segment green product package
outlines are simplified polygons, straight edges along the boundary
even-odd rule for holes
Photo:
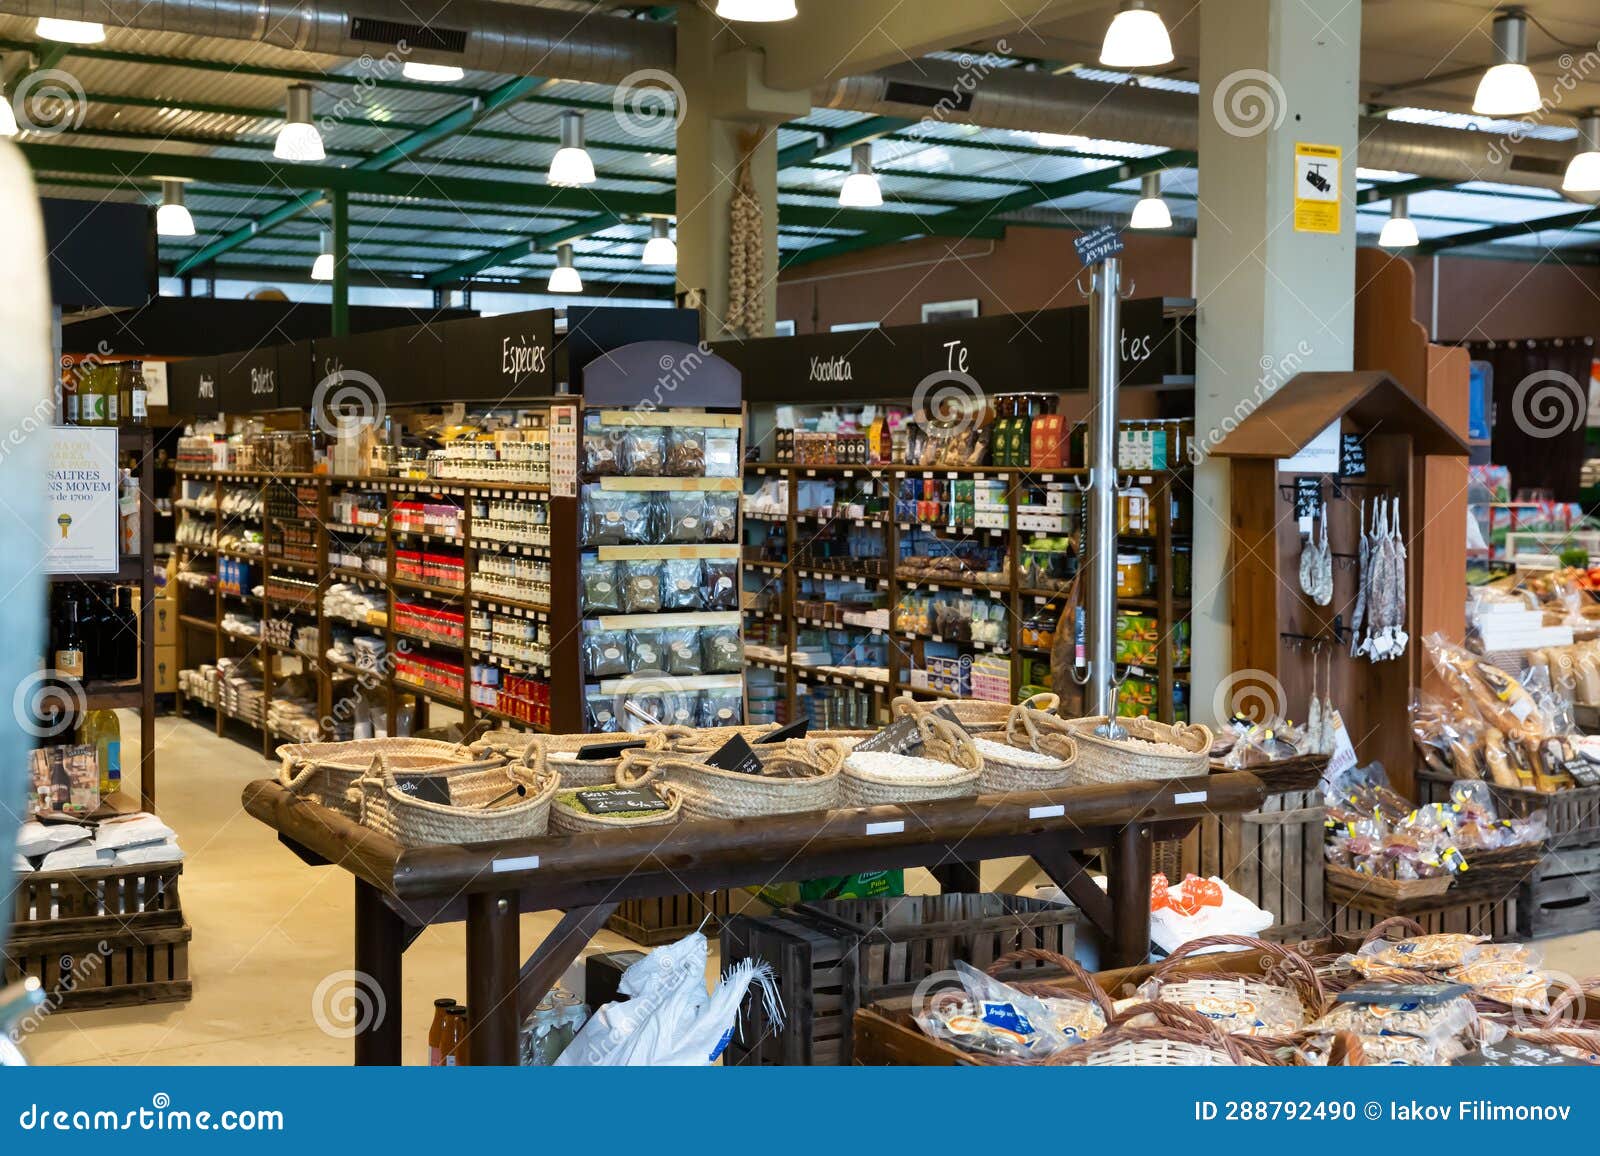
[[[898,897],[904,895],[904,871],[900,869],[866,872],[797,882],[770,884],[751,890],[766,903],[777,908],[789,907],[798,903],[837,899],[855,899],[885,897]]]

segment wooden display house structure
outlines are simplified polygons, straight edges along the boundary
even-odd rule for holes
[[[1428,459],[1466,457],[1469,447],[1443,419],[1384,371],[1299,373],[1245,418],[1211,452],[1231,465],[1230,603],[1233,671],[1261,671],[1281,684],[1289,718],[1305,720],[1314,677],[1319,694],[1330,694],[1362,762],[1381,761],[1397,790],[1412,793],[1412,759],[1408,712],[1429,614],[1422,595],[1423,533],[1435,515],[1433,498],[1423,499]],[[1352,655],[1351,624],[1359,589],[1359,549],[1363,506],[1370,533],[1377,502],[1399,502],[1399,524],[1407,549],[1405,628],[1410,637],[1405,654],[1382,662]],[[1297,494],[1305,505],[1314,490],[1327,509],[1329,546],[1333,557],[1333,599],[1322,606],[1301,589],[1302,522],[1296,518]],[[1320,461],[1291,461],[1314,443],[1327,447],[1334,426],[1332,452]],[[1451,588],[1459,598],[1459,574]]]

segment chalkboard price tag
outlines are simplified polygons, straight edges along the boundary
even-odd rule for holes
[[[917,755],[924,744],[921,730],[915,718],[907,717],[894,722],[874,735],[856,745],[853,750],[864,752],[883,752],[906,755]]]
[[[757,745],[778,743],[791,739],[802,739],[806,737],[809,725],[809,718],[801,718],[770,733],[759,740]]]
[[[1548,1047],[1509,1036],[1497,1044],[1482,1043],[1475,1048],[1459,1056],[1452,1061],[1453,1066],[1556,1067],[1561,1066],[1588,1066],[1584,1061],[1567,1055]]]
[[[738,773],[757,775],[762,774],[762,766],[749,744],[742,736],[735,735],[706,760],[709,765],[721,769]]]
[[[638,788],[620,789],[594,789],[577,791],[576,798],[590,814],[603,815],[621,812],[658,811],[668,810],[669,804],[652,791]]]
[[[1351,986],[1336,996],[1336,1002],[1402,1007],[1431,1006],[1462,996],[1472,990],[1468,985],[1456,983],[1406,984],[1364,982]]]
[[[394,776],[396,786],[404,793],[420,800],[448,806],[452,804],[447,776],[432,774],[398,774]]]
[[[1340,476],[1348,478],[1364,477],[1367,471],[1364,442],[1362,436],[1358,434],[1347,433],[1342,435],[1340,451]]]
[[[1295,481],[1294,500],[1294,515],[1297,520],[1315,517],[1320,511],[1323,499],[1321,479],[1316,476],[1298,476]]]
[[[1081,264],[1088,269],[1098,265],[1108,258],[1117,255],[1123,251],[1124,245],[1119,231],[1113,226],[1105,225],[1082,234],[1073,240]]]

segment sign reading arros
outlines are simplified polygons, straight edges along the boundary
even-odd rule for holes
[[[814,382],[838,382],[853,381],[852,366],[847,357],[841,354],[830,358],[825,358],[814,356],[810,358],[809,381]]]
[[[502,374],[508,377],[516,377],[531,374],[544,374],[548,365],[548,347],[529,339],[525,334],[516,339],[508,337],[502,339]]]
[[[197,387],[197,397],[201,399],[216,399],[215,378],[203,373],[199,377]]]

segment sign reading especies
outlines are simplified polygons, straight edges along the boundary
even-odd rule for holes
[[[47,467],[45,524],[39,532],[47,545],[44,567],[47,573],[115,573],[120,567],[120,522],[117,457],[118,433],[115,429],[50,427],[44,434],[50,438]]]

